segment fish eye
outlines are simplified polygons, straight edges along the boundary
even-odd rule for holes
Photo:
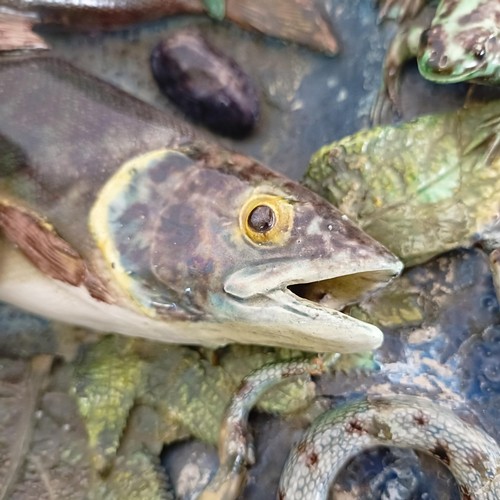
[[[274,212],[270,206],[264,205],[259,205],[250,212],[248,219],[248,226],[255,231],[259,233],[264,233],[269,231],[274,226],[276,218]]]
[[[293,221],[293,208],[291,203],[283,197],[272,195],[262,194],[258,194],[249,198],[243,206],[240,213],[239,222],[240,229],[243,234],[251,243],[256,244],[277,245],[285,242],[290,234]]]

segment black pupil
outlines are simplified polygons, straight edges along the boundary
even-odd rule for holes
[[[477,59],[480,60],[484,59],[484,57],[486,53],[484,47],[480,46],[474,48],[474,54]]]
[[[429,29],[427,29],[423,31],[420,38],[420,46],[424,48],[428,45],[429,39]]]
[[[275,215],[273,210],[269,206],[263,205],[259,205],[253,209],[249,215],[248,220],[248,225],[255,231],[260,233],[264,233],[270,230],[274,226],[275,222]]]

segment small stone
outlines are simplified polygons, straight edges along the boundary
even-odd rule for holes
[[[151,61],[152,73],[162,92],[191,119],[222,135],[237,138],[245,138],[254,128],[259,116],[259,102],[256,89],[251,81],[235,61],[222,53],[194,32],[182,30],[162,41],[152,50]]]

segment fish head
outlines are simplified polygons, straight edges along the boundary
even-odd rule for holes
[[[110,180],[99,195],[91,215],[91,229],[117,283],[143,313],[162,321],[180,320],[223,325],[223,341],[289,347],[312,351],[356,352],[376,348],[382,341],[382,333],[376,328],[302,296],[301,287],[328,279],[330,294],[336,278],[344,282],[352,276],[358,296],[396,276],[403,269],[400,261],[384,247],[366,234],[328,202],[301,185],[244,156],[208,146],[191,145],[184,148],[155,151],[132,159]]]

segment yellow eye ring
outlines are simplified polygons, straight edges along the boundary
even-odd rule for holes
[[[279,196],[259,194],[251,198],[244,204],[240,213],[240,228],[245,236],[253,243],[260,244],[283,244],[288,238],[290,234],[293,222],[293,208],[290,202]]]

